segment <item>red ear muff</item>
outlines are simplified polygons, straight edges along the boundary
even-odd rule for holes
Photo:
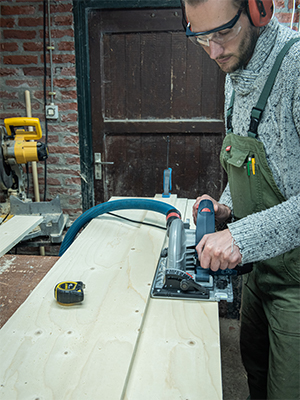
[[[274,9],[273,0],[248,0],[248,13],[250,20],[253,25],[257,27],[261,27],[267,25],[270,21],[273,15]]]

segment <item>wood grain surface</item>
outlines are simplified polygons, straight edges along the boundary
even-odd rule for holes
[[[104,215],[93,220],[52,268],[27,299],[0,330],[0,342],[5,344],[0,351],[0,398],[7,400],[32,398],[47,399],[135,399],[147,398],[147,388],[157,383],[160,387],[155,391],[154,399],[200,399],[198,389],[191,391],[187,388],[195,383],[198,388],[207,384],[214,387],[204,399],[221,399],[221,382],[217,303],[174,301],[150,299],[149,293],[156,266],[165,237],[165,231],[158,228],[118,219],[110,215]],[[85,299],[80,305],[69,307],[60,306],[53,297],[54,285],[63,280],[81,280],[86,284]],[[125,210],[117,213],[139,221],[145,221],[165,227],[165,217],[161,214],[139,210]],[[168,201],[174,204],[185,216],[188,202],[184,199],[177,199],[173,196]],[[154,355],[160,353],[160,359],[156,362]],[[142,373],[145,385],[139,384]],[[152,375],[145,377],[143,371],[147,374],[150,369]],[[155,351],[148,351],[155,346]]]

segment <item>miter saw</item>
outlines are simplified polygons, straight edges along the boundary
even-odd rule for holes
[[[48,236],[53,244],[62,242],[62,232],[69,218],[63,215],[58,196],[50,202],[34,202],[26,197],[25,184],[25,176],[22,165],[33,161],[37,162],[46,160],[48,156],[48,151],[47,147],[44,143],[37,141],[42,138],[42,133],[39,118],[17,117],[15,118],[8,118],[4,120],[4,126],[0,126],[0,189],[5,193],[7,198],[5,203],[0,204],[0,214],[27,215],[41,215],[45,218],[37,230],[27,235],[24,240],[31,239],[40,236]]]
[[[196,229],[190,229],[189,222],[185,223],[179,218],[173,220],[170,226],[168,234],[168,246],[163,248],[158,264],[152,286],[151,295],[154,298],[171,298],[197,300],[216,301],[225,300],[228,302],[233,302],[233,297],[232,276],[238,275],[250,272],[252,265],[237,266],[235,269],[220,270],[216,272],[201,267],[197,255],[195,248],[205,234],[213,233],[215,230],[215,220],[214,209],[212,201],[204,199],[200,202],[198,210]]]
[[[5,127],[0,126],[0,186],[8,195],[13,194],[22,200],[26,199],[24,182],[25,182],[23,169],[20,164],[26,164],[33,161],[44,161],[48,156],[48,151],[45,143],[37,142],[42,136],[42,132],[39,120],[38,118],[8,118],[4,120]]]

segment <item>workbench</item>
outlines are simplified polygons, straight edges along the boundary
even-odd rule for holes
[[[0,398],[4,400],[23,399],[47,399],[154,400],[210,400],[222,398],[218,303],[201,301],[156,299],[150,298],[150,290],[156,267],[167,231],[156,227],[120,219],[115,216],[104,214],[92,220],[36,287],[25,301],[0,330]],[[82,280],[86,285],[84,302],[70,307],[58,305],[53,296],[55,284],[67,280]],[[114,213],[131,219],[165,227],[165,216],[151,211],[137,210],[123,210]],[[157,195],[156,199],[172,204],[182,213],[183,221],[188,217],[192,223],[192,200],[175,198],[161,199]]]

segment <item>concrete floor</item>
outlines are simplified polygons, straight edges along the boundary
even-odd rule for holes
[[[240,353],[239,342],[240,324],[239,320],[235,319],[220,318],[220,331],[221,353],[222,370],[223,392],[223,400],[246,400],[249,395],[246,373],[242,364]]]

